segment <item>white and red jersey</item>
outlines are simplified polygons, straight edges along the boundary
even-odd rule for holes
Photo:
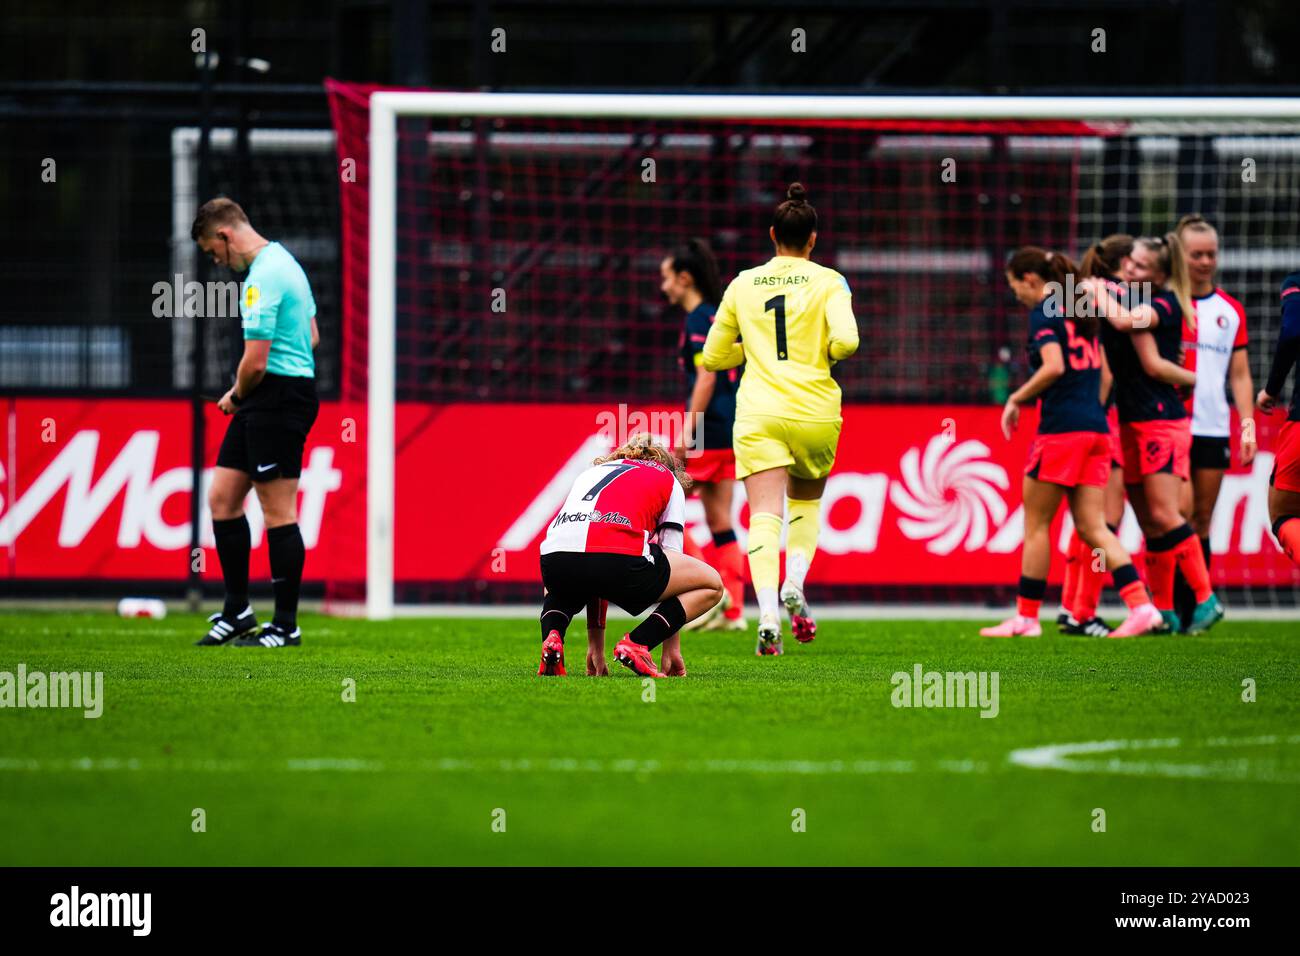
[[[680,551],[684,532],[685,498],[683,490],[673,472],[657,462],[618,459],[587,469],[578,477],[559,512],[549,527],[539,550],[542,555],[554,552],[589,552],[650,556],[650,538],[658,533],[660,546]]]
[[[1230,413],[1226,384],[1233,351],[1247,346],[1246,316],[1244,306],[1217,286],[1209,295],[1193,299],[1196,317],[1196,331],[1192,331],[1185,320],[1183,325],[1184,365],[1198,374],[1193,396],[1185,402],[1192,417],[1192,435],[1211,437],[1230,437]]]

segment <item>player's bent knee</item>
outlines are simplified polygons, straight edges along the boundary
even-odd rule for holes
[[[698,560],[691,584],[695,587],[716,593],[717,599],[721,600],[723,586],[720,574],[716,569],[704,562]]]
[[[705,586],[710,590],[717,601],[721,601],[723,594],[723,583],[720,575],[717,570],[710,567]]]

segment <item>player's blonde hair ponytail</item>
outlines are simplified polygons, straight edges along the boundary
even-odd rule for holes
[[[640,433],[633,436],[619,448],[594,460],[592,465],[599,465],[618,460],[633,460],[652,461],[662,465],[671,471],[685,490],[689,490],[693,481],[685,471],[681,462],[664,446],[654,441],[653,436],[648,433]]]
[[[1176,296],[1188,326],[1193,333],[1197,331],[1197,317],[1193,298],[1191,292],[1191,277],[1186,263],[1185,254],[1179,234],[1175,230],[1164,234],[1170,255],[1169,286]]]
[[[1152,252],[1156,258],[1157,267],[1166,277],[1165,288],[1173,292],[1180,306],[1184,320],[1190,330],[1195,333],[1197,326],[1197,319],[1191,291],[1191,282],[1185,260],[1183,248],[1177,232],[1172,231],[1160,236],[1139,238],[1135,242]]]

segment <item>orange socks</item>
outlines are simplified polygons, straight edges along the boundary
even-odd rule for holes
[[[1066,549],[1064,575],[1061,594],[1061,603],[1063,608],[1077,618],[1075,610],[1075,605],[1079,575],[1078,549],[1082,542],[1076,529]]]
[[[1144,583],[1141,581],[1133,564],[1129,563],[1113,570],[1113,578],[1120,595],[1126,606],[1131,610],[1152,600]]]
[[[725,590],[731,599],[731,605],[725,613],[726,618],[733,620],[740,618],[743,614],[744,597],[745,559],[732,529],[728,531],[715,533],[713,537],[717,568],[722,578]]]
[[[1103,589],[1106,571],[1094,569],[1095,556],[1091,548],[1076,533],[1075,542],[1075,565],[1077,569],[1077,581],[1070,608],[1077,621],[1084,622],[1096,616],[1096,610]]]
[[[1178,567],[1194,593],[1196,603],[1198,604],[1208,599],[1213,593],[1204,554],[1200,540],[1192,534],[1173,548]],[[1190,526],[1184,526],[1190,531]]]
[[[1119,590],[1120,595],[1126,606],[1131,610],[1151,601],[1149,593],[1140,579]]]
[[[712,554],[707,554],[693,539],[689,533],[684,534],[683,552],[708,564],[716,569],[722,578],[725,590],[732,603],[724,615],[729,619],[736,619],[743,616],[745,568],[745,558],[736,539],[734,530],[713,534]]]
[[[1292,515],[1282,515],[1273,525],[1273,531],[1287,557],[1294,563],[1300,566],[1300,516]]]
[[[1024,617],[1037,619],[1046,588],[1046,581],[1042,579],[1035,579],[1021,576],[1018,586],[1017,599],[1017,613]]]
[[[1194,592],[1197,604],[1207,599],[1212,595],[1207,567],[1199,540],[1189,524],[1185,524],[1164,535],[1147,541],[1146,565],[1154,603],[1159,610],[1173,610],[1174,572],[1176,568],[1180,570]]]
[[[1147,542],[1147,550],[1145,555],[1146,575],[1151,591],[1153,603],[1161,611],[1173,609],[1173,579],[1177,561],[1172,551],[1158,551],[1154,548],[1162,539]]]

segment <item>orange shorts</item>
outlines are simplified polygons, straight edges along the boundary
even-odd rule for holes
[[[1109,438],[1112,469],[1123,469],[1124,458],[1121,437],[1121,429],[1116,406],[1111,406],[1108,414]]]
[[[1270,481],[1271,486],[1283,491],[1300,493],[1300,421],[1287,421],[1282,426],[1275,450],[1275,462]]]
[[[1125,485],[1139,484],[1144,476],[1163,472],[1172,474],[1184,480],[1190,478],[1191,419],[1185,418],[1178,420],[1159,420],[1124,423],[1121,427],[1121,436]]]
[[[1051,434],[1038,434],[1032,445],[1025,474],[1037,480],[1072,488],[1078,485],[1106,487],[1110,469],[1110,445],[1108,434],[1092,432],[1070,432]]]
[[[728,447],[721,449],[703,449],[695,456],[688,456],[685,460],[685,470],[694,481],[711,483],[735,479],[735,460],[734,451]]]

